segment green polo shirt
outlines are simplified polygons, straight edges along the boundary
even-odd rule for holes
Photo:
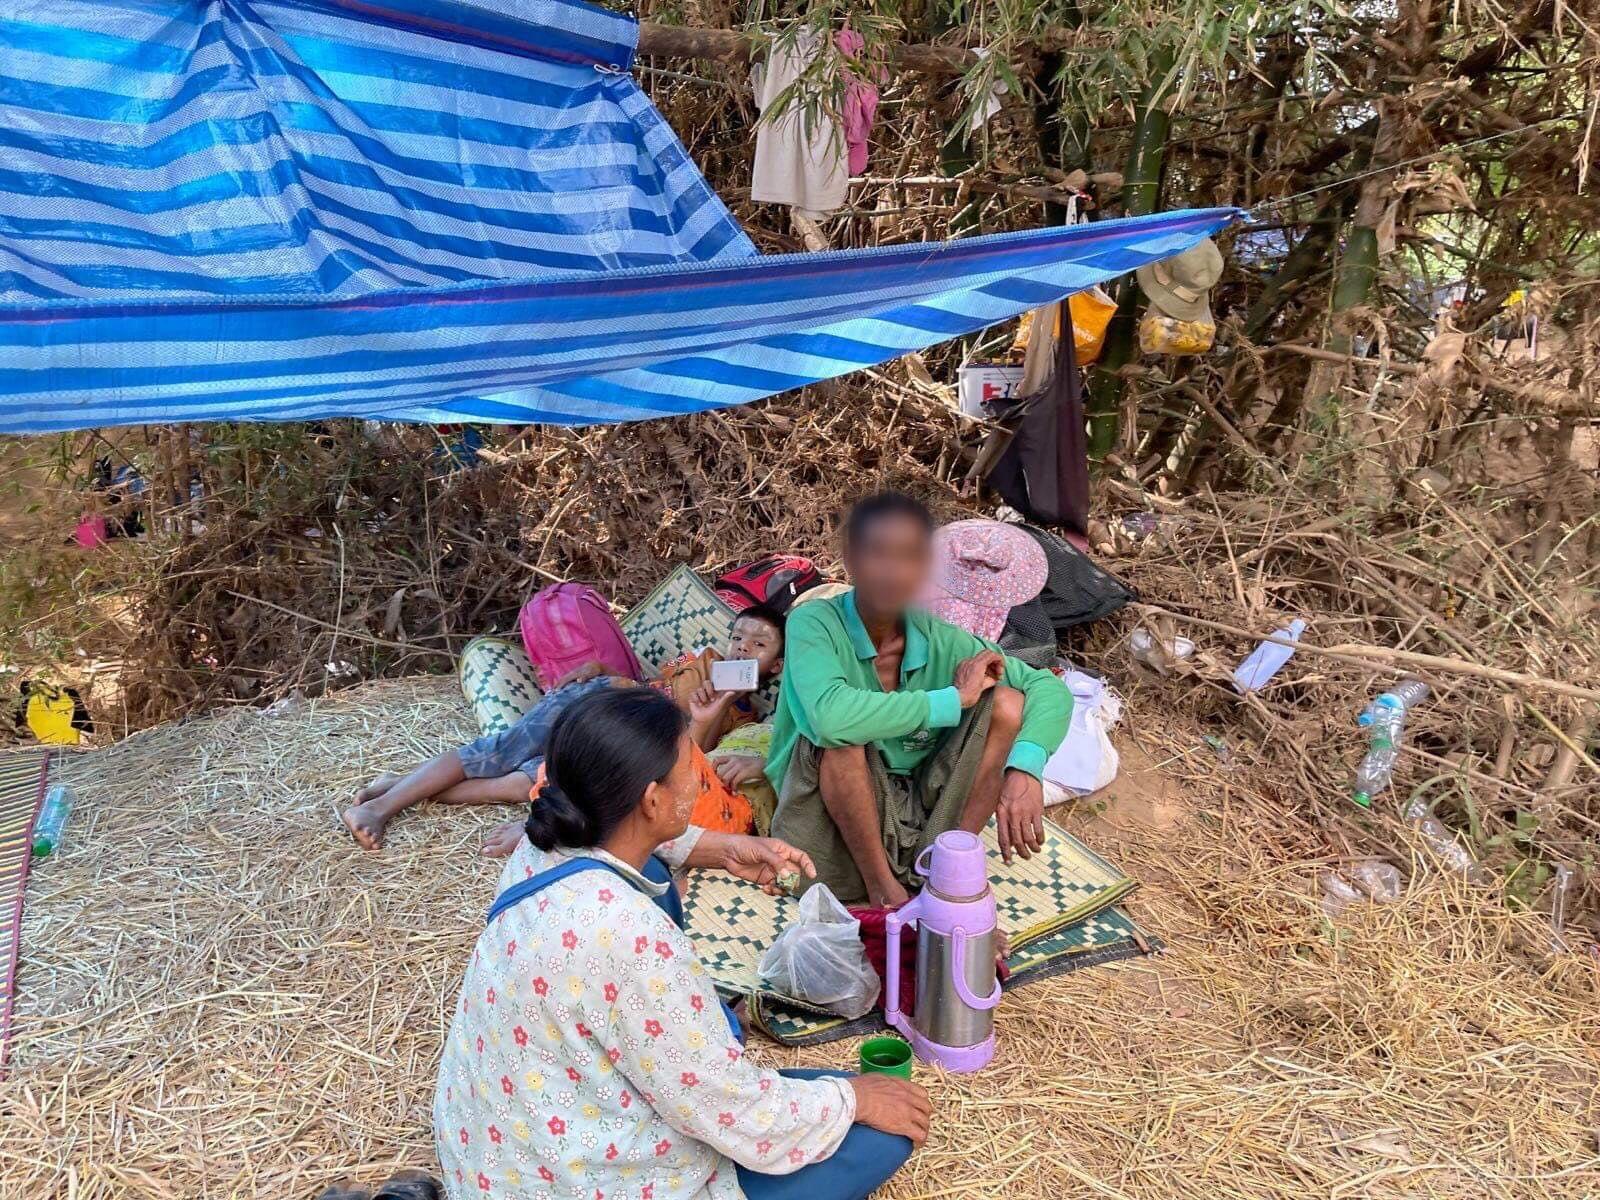
[[[766,774],[780,789],[796,740],[802,736],[821,749],[870,744],[877,746],[890,773],[909,774],[938,744],[941,731],[959,725],[963,711],[952,678],[957,664],[983,650],[999,648],[924,612],[909,612],[898,690],[884,693],[875,669],[876,649],[859,616],[852,590],[836,597],[799,604],[788,615],[783,674]],[[1066,734],[1072,710],[1072,692],[1055,676],[1006,657],[1003,683],[1024,693],[1023,724],[1006,765],[1037,777]]]

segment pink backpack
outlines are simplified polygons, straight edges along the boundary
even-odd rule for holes
[[[520,612],[519,623],[524,645],[540,687],[548,692],[563,675],[591,660],[600,662],[608,673],[643,680],[644,670],[604,600],[592,587],[575,583],[560,583],[543,588],[528,600]]]

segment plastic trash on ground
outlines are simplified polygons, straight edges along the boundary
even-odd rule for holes
[[[1356,903],[1362,898],[1352,883],[1336,872],[1328,871],[1320,874],[1319,879],[1323,895],[1321,906],[1325,914],[1331,917],[1340,914],[1351,905]]]
[[[1382,693],[1371,702],[1358,718],[1358,725],[1369,730],[1369,750],[1358,767],[1351,795],[1353,803],[1370,809],[1372,798],[1388,788],[1399,752],[1407,712],[1429,696],[1429,685],[1419,680],[1406,680],[1389,691]]]
[[[1042,774],[1047,806],[1095,792],[1109,785],[1116,777],[1119,767],[1119,755],[1108,735],[1121,716],[1122,700],[1100,679],[1074,669],[1065,660],[1057,658],[1057,669],[1063,683],[1073,694],[1073,709],[1068,732],[1061,745],[1048,759]]]
[[[1273,641],[1262,641],[1234,672],[1234,687],[1242,694],[1257,691],[1266,685],[1293,656],[1296,647]],[[1296,643],[1306,627],[1306,621],[1296,618],[1286,627],[1275,631],[1277,636]]]
[[[1553,948],[1560,952],[1564,953],[1571,949],[1565,937],[1568,896],[1573,878],[1573,873],[1570,867],[1564,864],[1558,864],[1555,869],[1555,877],[1552,892],[1550,919]]]
[[[1489,873],[1466,848],[1459,843],[1449,829],[1434,817],[1423,800],[1419,798],[1412,801],[1405,811],[1405,820],[1420,832],[1423,839],[1446,866],[1464,875],[1471,882],[1482,885],[1490,880]]]
[[[1135,628],[1129,639],[1129,649],[1133,659],[1165,676],[1176,663],[1189,659],[1194,653],[1195,645],[1192,640],[1179,636],[1163,641],[1144,628]]]
[[[1389,711],[1399,711],[1402,715],[1418,705],[1430,695],[1428,684],[1418,679],[1407,679],[1374,699],[1358,719],[1358,724],[1365,728],[1383,721]]]
[[[758,974],[763,984],[774,991],[851,1020],[866,1014],[878,999],[882,982],[867,958],[860,936],[860,924],[824,884],[811,887],[800,899],[799,918],[780,934],[758,963]]]
[[[1330,917],[1336,916],[1351,906],[1360,903],[1386,904],[1396,902],[1401,896],[1402,881],[1398,869],[1390,863],[1375,860],[1356,864],[1337,871],[1325,871],[1318,877],[1322,890],[1322,910]]]
[[[75,791],[67,784],[54,784],[48,791],[34,823],[31,849],[33,856],[41,858],[48,857],[59,848],[66,824],[76,800]]]
[[[1376,860],[1355,865],[1349,869],[1348,875],[1365,897],[1374,903],[1391,903],[1400,899],[1402,882],[1399,870],[1392,864]]]
[[[1136,511],[1123,514],[1119,519],[1122,531],[1135,542],[1142,542],[1156,532],[1160,525],[1161,518],[1153,513]]]
[[[1224,738],[1213,735],[1203,735],[1202,740],[1203,744],[1210,748],[1224,770],[1233,770],[1238,763],[1232,749]]]

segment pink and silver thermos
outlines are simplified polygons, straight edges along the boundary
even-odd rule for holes
[[[917,861],[916,870],[927,881],[920,895],[886,917],[886,1021],[908,1038],[918,1057],[957,1072],[977,1071],[987,1065],[995,1054],[994,1011],[1002,995],[996,972],[996,904],[988,882],[985,850],[979,838],[964,831],[942,833]],[[901,929],[909,924],[918,928],[915,1011],[909,1020],[899,1009]]]

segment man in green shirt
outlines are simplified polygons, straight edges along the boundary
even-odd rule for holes
[[[846,520],[844,558],[854,589],[839,596],[797,605],[787,618],[786,659],[767,770],[779,798],[771,833],[810,854],[822,881],[846,904],[899,905],[917,885],[915,861],[940,833],[957,828],[977,833],[995,816],[1003,855],[1030,857],[1043,839],[1042,769],[1065,736],[1071,713],[1071,693],[1056,677],[1003,655],[997,647],[913,607],[932,569],[934,521],[927,509],[909,496],[888,492],[857,503]]]

